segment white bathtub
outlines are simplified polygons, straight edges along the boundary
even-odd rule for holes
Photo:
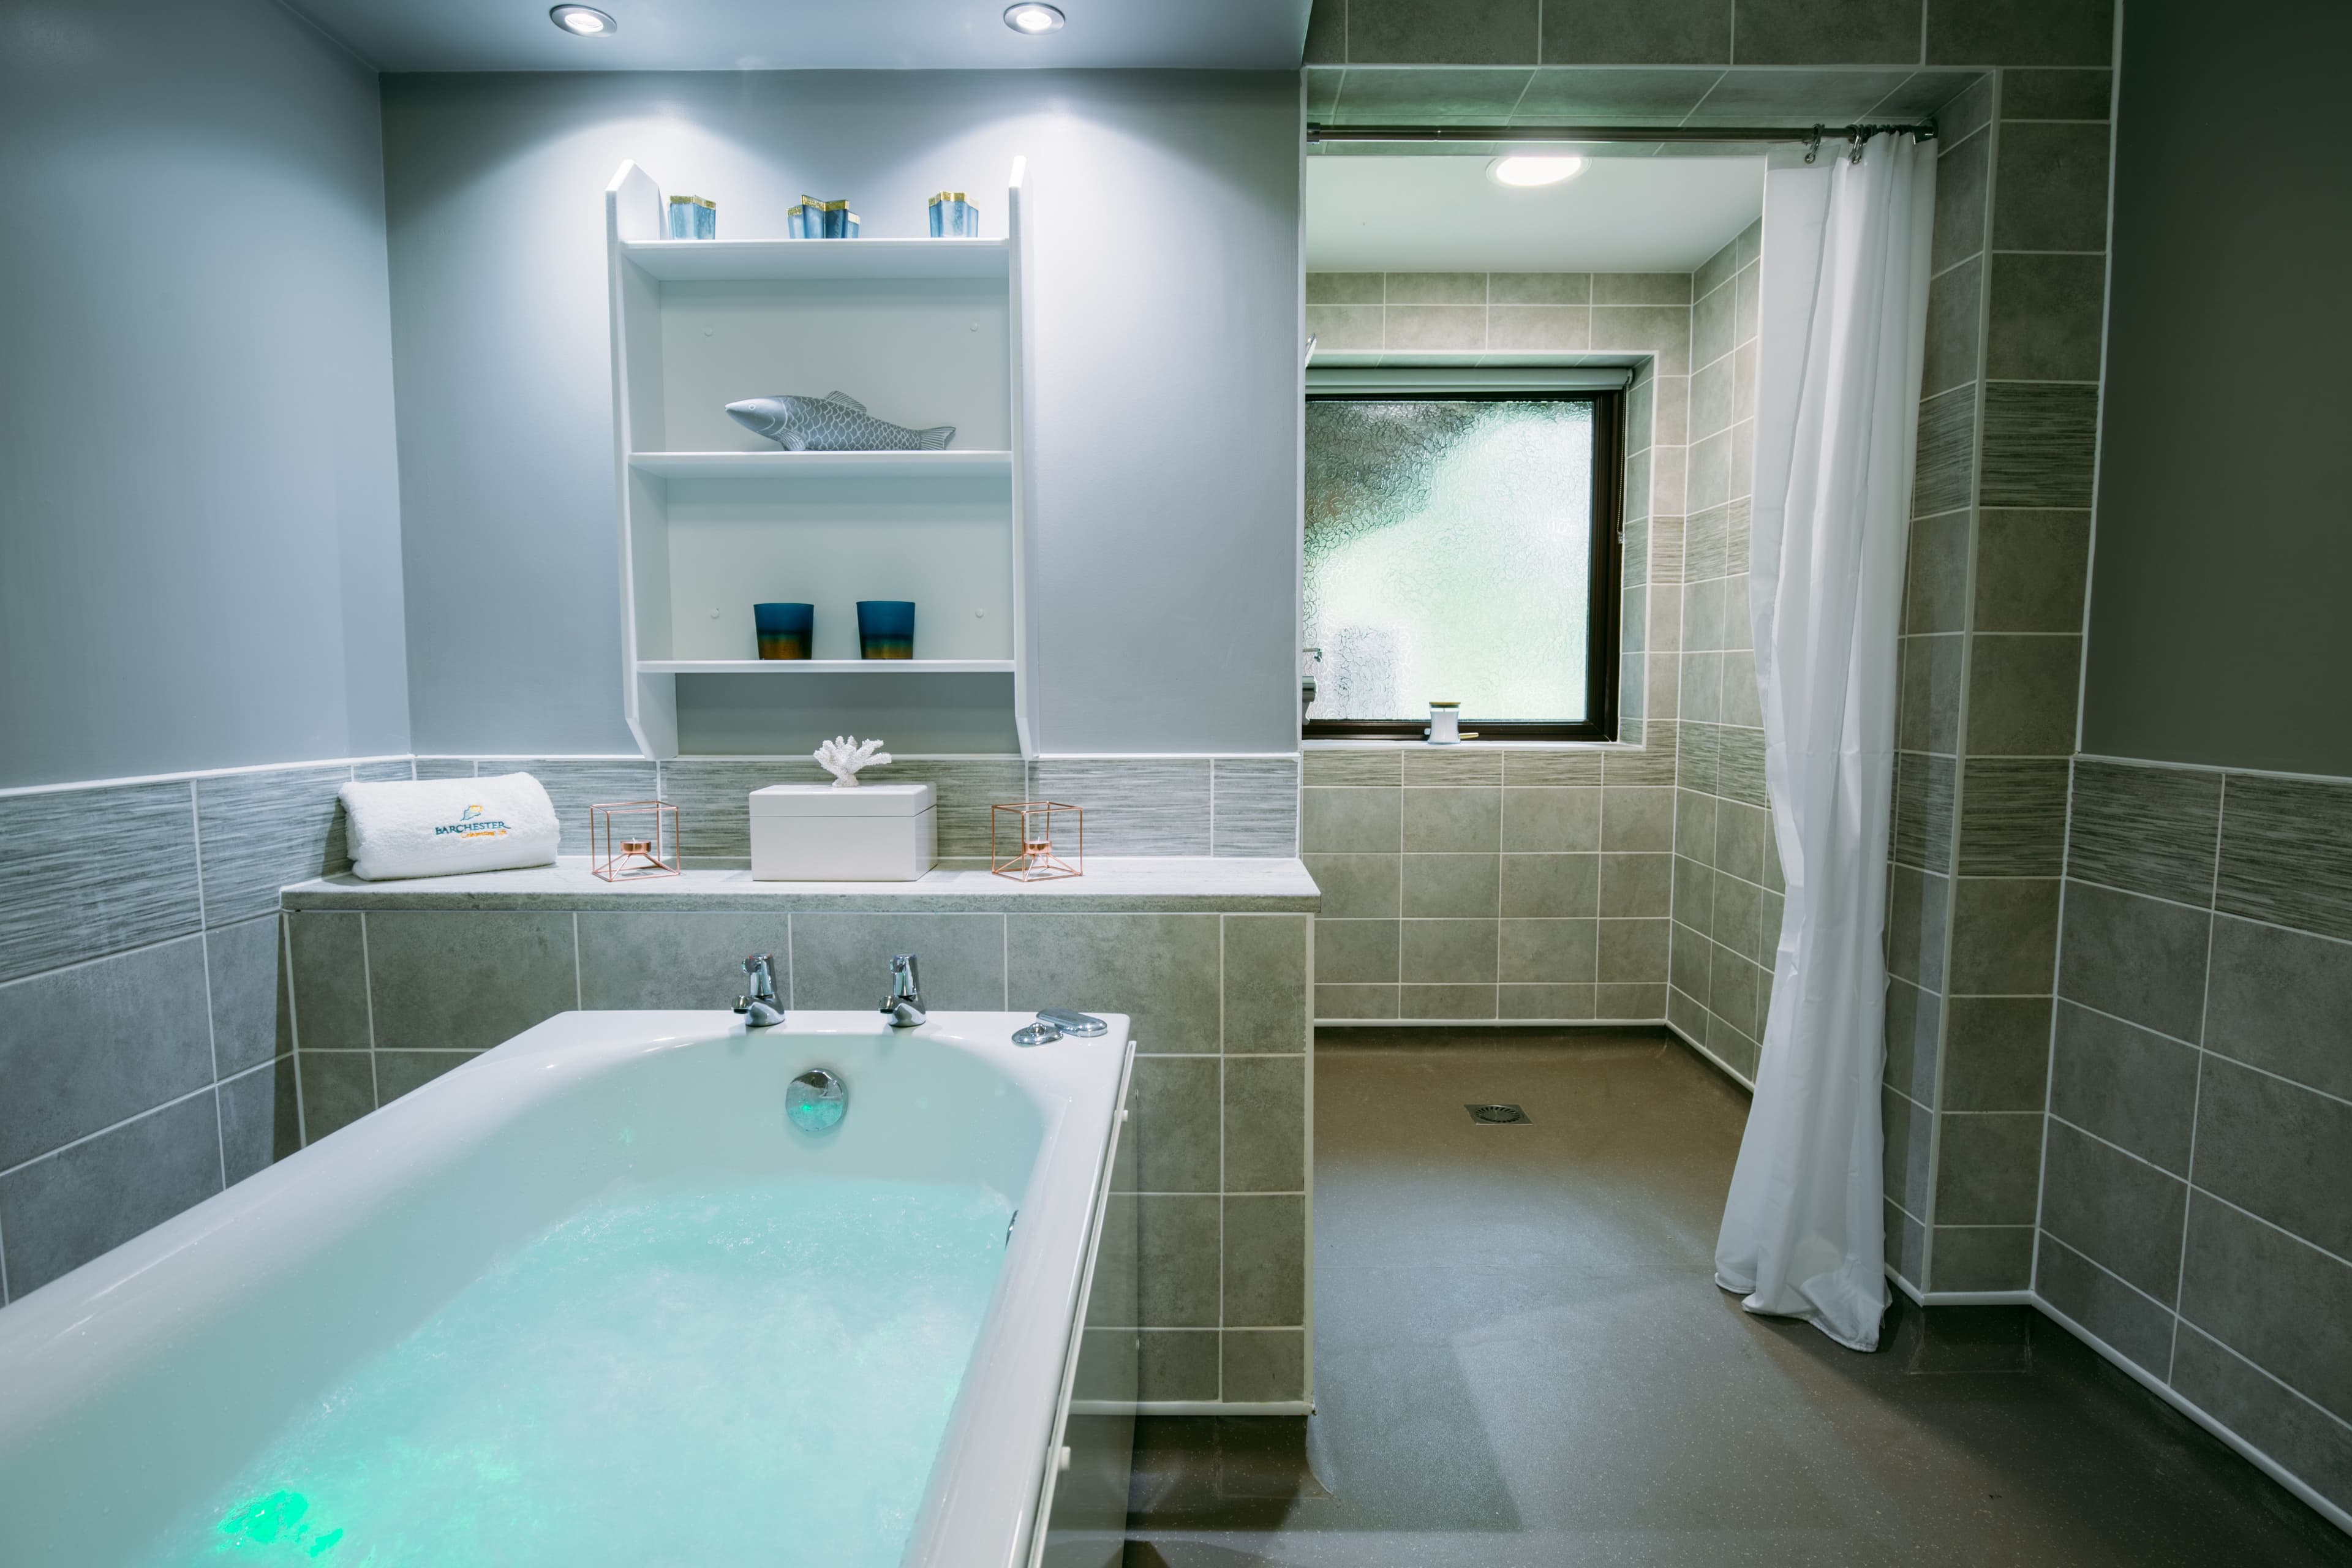
[[[1125,1488],[1124,1456],[1086,1453],[1055,1488],[1085,1419],[1065,1428],[1131,1056],[1125,1016],[1110,1016],[1108,1036],[1023,1049],[1008,1038],[1027,1015],[938,1013],[922,1028],[891,1032],[872,1014],[799,1012],[777,1028],[748,1031],[729,1013],[568,1013],[540,1026],[0,1311],[0,1562],[96,1567],[139,1559],[163,1529],[234,1478],[247,1458],[342,1376],[403,1339],[489,1266],[591,1202],[645,1184],[825,1175],[983,1184],[1019,1211],[902,1561],[981,1568],[1115,1559]],[[837,1131],[816,1138],[794,1131],[782,1115],[786,1084],[811,1067],[830,1068],[848,1083],[849,1114]],[[1089,1384],[1131,1383],[1132,1367],[1088,1370]],[[1072,1512],[1084,1481],[1099,1492],[1091,1521]],[[694,1561],[691,1517],[677,1520],[679,1562]]]

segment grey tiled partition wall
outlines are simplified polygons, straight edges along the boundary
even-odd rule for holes
[[[938,1010],[1030,1010],[1054,1005],[1129,1012],[1139,1051],[1112,1223],[1133,1226],[1140,1260],[1132,1300],[1112,1284],[1090,1309],[1096,1329],[1141,1331],[1141,1398],[1160,1403],[1298,1405],[1307,1394],[1310,915],[1305,913],[818,910],[614,910],[610,899],[510,910],[332,908],[333,893],[302,892],[288,915],[305,1132],[314,1141],[553,1014],[572,1008],[723,1007],[740,990],[741,955],[769,950],[782,960],[779,984],[791,1008],[870,1010],[886,986],[889,953],[919,952],[927,1003]]]
[[[2352,783],[2075,758],[2053,1030],[2042,1039],[2021,1042],[2014,1075],[2047,1098],[2033,1279],[2040,1299],[2134,1365],[2252,1443],[2346,1510],[2352,1510]]]

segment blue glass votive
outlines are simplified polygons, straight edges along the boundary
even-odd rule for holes
[[[812,659],[814,605],[799,603],[771,603],[753,605],[759,653],[761,659]]]
[[[716,237],[716,218],[715,203],[706,198],[685,195],[672,195],[668,203],[668,234],[672,239],[712,239]]]
[[[929,208],[929,232],[932,237],[979,237],[978,210],[969,203],[962,192],[941,192],[930,198]]]
[[[909,601],[859,601],[856,605],[862,658],[868,659],[912,660],[916,604]]]

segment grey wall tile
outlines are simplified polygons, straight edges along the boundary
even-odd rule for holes
[[[2075,878],[2202,907],[2211,901],[2221,787],[2221,774],[2211,772],[2129,765],[2081,757],[2074,763],[2068,872]]]
[[[1399,979],[1400,922],[1395,921],[1318,919],[1316,928],[1316,974],[1318,989],[1328,985],[1395,984]]]
[[[2065,757],[2073,751],[2081,640],[2077,637],[1979,634],[1970,639],[1966,749],[1973,755]]]
[[[1692,301],[1692,279],[1689,273],[1669,272],[1632,272],[1592,274],[1592,303],[1598,305],[1689,305]]]
[[[1931,279],[1922,385],[1923,395],[1932,395],[1973,384],[1979,378],[1984,277],[1983,258],[1974,257]]]
[[[1402,749],[1337,748],[1308,750],[1302,754],[1303,784],[1311,786],[1397,786],[1402,781]]]
[[[1991,134],[1955,130],[1937,160],[1930,266],[1934,272],[1942,272],[1958,262],[1982,250],[1985,233]]]
[[[0,982],[194,931],[200,925],[194,817],[188,784],[164,784],[0,796],[0,837],[16,847],[0,865]]]
[[[2049,1103],[2053,1113],[2176,1173],[2187,1175],[2198,1090],[2199,1056],[2192,1048],[2118,1020],[2063,1001],[2057,1005]]]
[[[1305,1322],[1306,1219],[1302,1196],[1227,1196],[1223,1201],[1223,1322],[1228,1326],[1297,1326]]]
[[[2180,1394],[2342,1507],[2352,1496],[2352,1429],[2259,1371],[2197,1328],[2183,1324],[2172,1365],[2171,1384]]]
[[[1882,1175],[1885,1195],[1916,1215],[1926,1214],[1927,1207],[1927,1173],[1932,1134],[1929,1112],[1891,1090],[1882,1090]]]
[[[1663,853],[1642,854],[1606,854],[1600,858],[1599,910],[1605,917],[1663,917],[1670,914],[1672,855]]]
[[[1493,123],[1510,115],[1533,75],[1532,70],[1364,67],[1351,64],[1343,79],[1332,122],[1355,124],[1475,122]]]
[[[1951,753],[1957,751],[1962,671],[1966,639],[1955,635],[1901,637],[1902,668],[1898,695],[1897,743],[1905,752]]]
[[[1493,353],[1583,353],[1591,347],[1591,314],[1584,307],[1494,305],[1486,309],[1486,335],[1484,352]]]
[[[1298,763],[1287,759],[1215,759],[1213,771],[1213,853],[1221,857],[1289,857],[1297,853],[1299,775]]]
[[[1306,1386],[1305,1330],[1230,1330],[1219,1334],[1223,1361],[1221,1397],[1228,1403],[1289,1401],[1303,1397]]]
[[[577,1006],[578,979],[571,914],[528,911],[399,911],[366,915],[369,984],[375,1045],[381,1049],[486,1049],[551,1016]]]
[[[209,1024],[201,1003],[205,983],[203,944],[197,938],[185,939],[28,978],[0,986],[0,1170],[17,1164],[208,1084],[214,1078]],[[13,1243],[13,1230],[0,1230]]]
[[[1992,246],[1997,250],[2051,251],[2098,251],[2105,247],[2109,130],[2105,123],[2009,122],[2000,127],[1998,150],[1998,199],[1992,219]]]
[[[1213,1327],[1218,1322],[1220,1199],[1213,1195],[1145,1195],[1137,1204],[1139,1315],[1146,1327]]]
[[[1604,1019],[1656,1021],[1664,1018],[1666,1005],[1666,986],[1654,983],[1615,983],[1595,986],[1592,1016]],[[1550,1016],[1573,1018],[1580,1016],[1570,1011]]]
[[[2227,781],[2216,907],[2226,911],[2343,939],[2352,939],[2352,783],[2319,783],[2232,773]]]
[[[1715,944],[1699,931],[1678,919],[1671,926],[1668,973],[1669,984],[1675,991],[1687,994],[1696,1001],[1709,995],[1711,979],[1709,968]]]
[[[1531,0],[1349,0],[1345,28],[1349,62],[1391,62],[1410,64],[1511,65],[1537,58],[1538,5]]]
[[[1514,919],[1501,921],[1499,935],[1499,978],[1506,983],[1556,984],[1591,984],[1597,977],[1597,921],[1587,919]]]
[[[874,1005],[886,988],[879,959],[867,970],[866,983],[855,1004],[819,1004],[793,994],[795,956],[786,914],[724,911],[585,911],[577,914],[580,1005],[592,1009],[727,1008],[748,986],[740,964],[751,955],[768,952],[780,994],[788,1006]],[[928,995],[937,984],[928,952],[922,975]],[[879,920],[887,917],[803,916],[801,921]],[[1001,963],[996,964],[1000,983],[989,1008],[1002,1006]],[[934,1001],[934,1006],[973,1006],[977,1003]],[[919,920],[964,918],[994,921],[996,917],[915,917]]]
[[[1810,0],[1736,0],[1734,27],[1736,59],[1743,65],[1806,65],[1893,62],[1918,64],[1921,48],[1921,7],[1918,0],[1852,0],[1833,5],[1816,5]]]
[[[314,1051],[306,1049],[297,1053],[297,1072],[300,1093],[302,1132],[307,1142],[315,1143],[376,1108],[374,1079],[375,1053],[369,1051]]]
[[[1946,1114],[1942,1120],[1934,1217],[1938,1224],[2031,1226],[2034,1222],[2040,1174],[2042,1120],[2039,1114]],[[1937,1266],[1935,1286],[1950,1289]]]
[[[1591,917],[1599,911],[1599,857],[1589,854],[1506,854],[1501,858],[1499,907],[1504,917]]]
[[[2205,1044],[2208,1048],[2344,1098],[2352,1098],[2352,1050],[2347,1050],[2345,1020],[2352,1017],[2352,945],[2221,915],[2213,927]]]
[[[1303,1192],[1307,1178],[1306,1131],[1307,1056],[1233,1057],[1223,1063],[1224,1147],[1223,1190],[1231,1193]]]
[[[1690,124],[1741,125],[1759,122],[1804,125],[1826,118],[1839,122],[1860,117],[1906,86],[1915,73],[1904,68],[1875,70],[1735,68],[1726,73],[1691,117]],[[1755,60],[1742,60],[1742,68],[1755,66]]]
[[[2084,627],[2090,518],[2084,510],[1986,510],[1978,513],[1975,602],[1976,629],[1988,632],[2078,632]]]
[[[1409,919],[1402,922],[1401,943],[1401,977],[1406,984],[1491,984],[1497,979],[1497,921],[1492,919]]]
[[[2112,0],[1936,0],[1927,12],[1927,58],[1930,60],[1973,64],[2103,66],[2109,60],[2113,45],[2115,6]],[[2012,103],[2006,112],[2021,112]]]
[[[1602,793],[1601,848],[1612,851],[1668,852],[1674,847],[1674,790],[1666,786],[1605,788]]]
[[[2095,386],[2045,384],[1992,383],[1985,390],[1982,476],[1979,495],[1983,506],[2011,508],[2086,508],[2092,503],[2100,394]]]
[[[2203,1005],[2210,916],[2205,912],[2080,882],[2067,884],[2057,994],[2189,1043],[2197,1042]]]
[[[1670,376],[1686,375],[1692,367],[1692,324],[1695,312],[1691,308],[1677,306],[1595,306],[1591,310],[1592,349],[1597,352],[1612,351],[1654,354],[1658,374]]]
[[[1040,760],[1031,765],[1036,797],[1071,802],[1085,808],[1087,847],[1090,853],[1108,856],[1208,856],[1211,852],[1211,763],[1206,760]]]
[[[1407,851],[1439,852],[1494,852],[1501,847],[1502,791],[1485,787],[1409,787],[1402,792],[1402,847]]]
[[[1384,310],[1383,346],[1385,352],[1465,353],[1483,353],[1487,348],[1486,308],[1482,305],[1404,305],[1391,303]]]
[[[1403,792],[1391,788],[1343,787],[1339,788],[1308,787],[1302,792],[1301,846],[1307,852],[1395,853],[1401,848],[1401,815]]]
[[[1963,878],[1954,883],[1950,990],[1956,994],[2041,994],[2050,993],[2056,953],[2060,884],[2057,879]]]
[[[475,1051],[450,1050],[394,1050],[376,1053],[375,1065],[379,1108],[391,1102],[482,1054]]]
[[[1399,1017],[1441,1021],[1493,1019],[1498,1015],[1498,989],[1495,984],[1409,984],[1399,988]]]
[[[2114,75],[2103,58],[2095,63],[2099,68],[2014,68],[2003,73],[2003,117],[2028,120],[2103,120],[2110,117]]]
[[[1318,1020],[1392,1019],[1399,1016],[1399,987],[1394,984],[1318,984],[1315,988],[1316,1016]]]
[[[2162,1376],[2170,1362],[2175,1320],[2168,1309],[2046,1234],[2041,1237],[2035,1289],[2043,1300],[2147,1372]]]
[[[1993,380],[2098,382],[2102,363],[2105,261],[2102,254],[2035,254],[1995,253],[1992,258],[1985,374]]]
[[[2036,1233],[2030,1225],[1951,1226],[1938,1226],[1934,1232],[1930,1288],[1939,1291],[2022,1290],[2032,1282],[2033,1242]]]
[[[276,911],[281,887],[347,868],[350,860],[343,841],[337,792],[351,777],[348,764],[221,775],[195,780],[206,921],[218,924]]]
[[[419,757],[411,758],[412,777],[422,780],[478,777],[478,767],[475,759],[468,757]]]
[[[1213,1331],[1146,1331],[1139,1335],[1138,1396],[1146,1401],[1212,1400],[1219,1397],[1220,1333]]]
[[[1220,1062],[1213,1057],[1138,1056],[1133,1069],[1133,1098],[1128,1133],[1135,1142],[1134,1181],[1140,1193],[1213,1194],[1219,1192],[1223,1152]]]
[[[903,913],[795,913],[791,919],[791,1005],[795,1008],[873,1011],[889,989],[888,961],[895,952],[917,954],[919,979],[927,1006],[932,1009],[992,1011],[1006,1007],[1007,918],[992,913],[908,914]],[[707,952],[713,977],[725,982],[731,954],[723,945]],[[582,972],[584,1000],[592,916],[582,916]]]
[[[1396,854],[1307,854],[1303,862],[1323,895],[1320,914],[1334,918],[1392,918],[1401,914],[1401,857]]]
[[[1306,304],[1362,304],[1378,305],[1383,302],[1384,274],[1377,272],[1310,272],[1306,275],[1305,298]]]
[[[1495,854],[1413,854],[1402,856],[1402,912],[1409,917],[1493,917],[1498,910],[1499,857]]]
[[[1308,64],[1339,64],[1345,61],[1346,26],[1346,0],[1320,0],[1311,5],[1302,58]]]
[[[1962,876],[2056,877],[2063,871],[2066,841],[2069,763],[2064,759],[1971,758],[1965,763],[1958,868]]]
[[[1589,273],[1553,272],[1527,273],[1497,272],[1486,274],[1488,306],[1511,305],[1585,306],[1592,302],[1593,276]]]
[[[1702,297],[1731,280],[1740,265],[1738,257],[1738,245],[1736,238],[1725,245],[1699,267],[1693,276],[1692,285],[1694,298]]]
[[[1865,118],[1872,121],[1921,118],[1938,118],[1980,79],[1976,71],[1965,69],[1922,69],[1909,74],[1903,86],[1883,99]],[[1956,116],[1951,121],[1954,134],[1964,134],[1967,128]]]
[[[1973,79],[1937,110],[1939,135],[1956,142],[1969,137],[1991,122],[1995,82],[1998,79],[1991,71],[1973,75]]]
[[[805,776],[800,762],[740,762],[690,758],[667,761],[660,766],[660,797],[678,806],[678,833],[688,863],[749,864],[749,793],[772,784],[820,781]],[[1014,793],[1005,799],[1022,799],[1017,761],[1011,774]],[[940,853],[949,853],[942,831]]]
[[[1433,748],[1405,751],[1403,757],[1403,784],[1409,787],[1420,785],[1498,785],[1502,782],[1504,753],[1491,750]]]
[[[281,1016],[280,931],[278,916],[215,928],[207,933],[205,942],[214,1057],[219,1076],[228,1077],[257,1065],[291,1047],[290,1019]]]
[[[2196,1180],[2200,1187],[2341,1256],[2352,1253],[2352,1208],[2344,1199],[2352,1189],[2352,1105],[2217,1058],[2207,1058],[2197,1100]]]
[[[2048,1087],[2052,1033],[2052,1003],[2045,997],[1956,995],[1949,1000],[1941,1109],[1949,1111],[2042,1112]],[[1890,1005],[1890,1052],[1893,1010]]]
[[[10,1293],[16,1299],[221,1191],[221,1142],[214,1096],[205,1093],[179,1102],[0,1178],[0,1238],[5,1238]]]
[[[1666,981],[1670,921],[1664,919],[1614,919],[1599,921],[1597,975],[1600,983],[1611,984],[1657,984]]]
[[[1317,339],[1318,353],[1378,353],[1383,345],[1385,313],[1380,305],[1307,305],[1305,314],[1307,331]],[[1380,276],[1373,274],[1375,285]]]
[[[1762,892],[1754,884],[1717,872],[1712,904],[1712,938],[1753,963],[1763,957]]]
[[[289,1054],[221,1083],[216,1092],[225,1178],[231,1185],[295,1151],[300,1142],[293,1057]]]
[[[1118,914],[1007,916],[1011,1008],[1024,1012],[1049,1006],[1128,1013],[1139,1048],[1168,1053],[1215,1052],[1219,1047],[1219,917],[1209,914],[1121,913]]]
[[[2185,1185],[2179,1180],[2102,1143],[2062,1121],[2052,1121],[2047,1129],[2041,1224],[2052,1236],[2158,1300],[2171,1300],[2179,1279]]]
[[[1542,58],[1547,61],[1623,65],[1725,63],[1731,58],[1731,9],[1717,0],[1657,0],[1652,4],[1625,7],[1554,5],[1546,8],[1542,25]],[[1712,79],[1712,73],[1673,73],[1679,78]],[[1670,102],[1658,105],[1658,112],[1673,107]],[[1545,76],[1567,73],[1538,72],[1539,82]],[[1694,93],[1685,110],[1697,102]]]
[[[1945,877],[1897,865],[1891,870],[1887,918],[1887,963],[1890,973],[1913,982],[1934,993],[1943,989],[1947,922],[1948,910],[1948,881]]]
[[[1303,915],[1223,915],[1223,1047],[1228,1052],[1286,1052],[1307,1048],[1307,955],[1310,917]]]
[[[1947,870],[1950,864],[1952,819],[1956,763],[1952,758],[1906,751],[1896,755],[1890,848],[1896,862],[1924,869]]]
[[[1890,978],[1887,990],[1885,1023],[1886,1052],[1883,1081],[1922,1105],[1935,1105],[1942,1009],[1940,999],[1899,978]]]
[[[1677,747],[1677,726],[1663,722],[1656,726],[1650,742],[1640,748],[1614,749],[1604,753],[1602,781],[1606,786],[1650,785],[1669,786],[1675,783]]]
[[[1605,1015],[1601,1012],[1597,987],[1584,984],[1506,984],[1496,986],[1497,1017],[1506,1020],[1581,1020],[1601,1017],[1656,1017],[1663,1011],[1663,996],[1654,1004],[1612,1002],[1612,1011]],[[1630,987],[1611,987],[1612,994],[1634,989]],[[1624,1011],[1629,1005],[1639,1010]]]
[[[2200,1193],[2192,1199],[2180,1289],[2180,1316],[2335,1413],[2352,1420],[2352,1267]]]
[[[286,915],[298,1038],[303,1049],[365,1049],[373,1046],[362,916],[355,912],[301,910]]]

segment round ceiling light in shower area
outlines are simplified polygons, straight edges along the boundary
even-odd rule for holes
[[[551,20],[562,30],[581,37],[610,37],[617,32],[617,22],[609,14],[586,5],[567,4],[555,5],[550,12]]]
[[[1533,188],[1562,183],[1582,173],[1588,163],[1582,155],[1508,155],[1493,159],[1487,165],[1487,176],[1496,184],[1516,188]]]
[[[1035,36],[1060,30],[1066,24],[1066,15],[1055,6],[1037,0],[1024,0],[1006,8],[1003,15],[1005,25],[1023,35]]]

